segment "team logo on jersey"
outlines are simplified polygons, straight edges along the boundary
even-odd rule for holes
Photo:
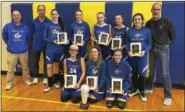
[[[159,25],[159,29],[162,29],[164,25],[162,24],[163,25]]]
[[[52,34],[56,34],[59,33],[58,29],[57,28],[52,30]]]
[[[141,34],[137,33],[135,36],[135,38],[137,38],[141,37]]]
[[[120,70],[119,69],[115,69],[114,72],[114,74],[118,75],[120,72]]]
[[[77,34],[83,34],[83,31],[79,29],[77,30]]]
[[[95,68],[92,69],[92,74],[95,75],[98,73],[98,70]]]
[[[19,32],[18,32],[14,34],[14,36],[17,40],[18,39],[23,35],[19,34]]]

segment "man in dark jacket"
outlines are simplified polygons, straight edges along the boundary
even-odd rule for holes
[[[164,91],[164,105],[170,105],[171,103],[171,92],[172,88],[171,79],[169,72],[169,62],[170,52],[170,48],[173,43],[175,39],[175,33],[171,22],[166,18],[161,16],[162,8],[162,4],[158,3],[154,3],[151,10],[153,17],[146,23],[146,27],[150,28],[152,33],[152,48],[150,52],[150,71],[149,76],[147,80],[146,91],[144,92],[148,93],[152,93],[153,92],[152,89],[156,79],[156,61],[159,59],[162,69],[161,67],[161,72],[163,77]]]

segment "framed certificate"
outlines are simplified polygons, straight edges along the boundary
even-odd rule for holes
[[[138,43],[131,43],[130,46],[130,51],[132,56],[140,56],[141,50],[141,43],[137,42]]]
[[[65,78],[65,82],[64,87],[67,88],[74,88],[77,83],[77,76],[75,75],[66,75]]]
[[[83,46],[83,34],[75,34],[74,37],[74,44],[75,44],[79,46]]]
[[[57,44],[68,44],[67,33],[68,32],[61,32],[57,33]]]
[[[107,46],[109,38],[109,33],[107,33],[101,32],[99,36],[98,44],[99,42],[99,44]]]
[[[96,90],[98,86],[98,77],[96,76],[87,76],[86,79],[86,84],[88,84],[91,91],[92,90]]]
[[[120,38],[113,38],[112,40],[111,49],[114,50],[122,48],[121,47],[122,39]]]
[[[123,89],[122,91],[122,79],[120,78],[121,79],[117,78],[112,78],[112,85],[111,90],[112,88],[112,93],[122,93]]]

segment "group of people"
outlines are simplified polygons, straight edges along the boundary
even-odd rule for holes
[[[97,22],[94,26],[92,34],[91,35],[88,23],[83,20],[83,13],[80,9],[75,12],[75,19],[77,20],[70,25],[70,29],[66,29],[62,20],[62,16],[55,8],[51,12],[51,21],[45,15],[46,7],[43,5],[38,5],[37,9],[38,17],[32,21],[33,30],[32,34],[33,38],[31,54],[31,71],[33,75],[33,81],[30,80],[30,76],[28,64],[28,44],[31,36],[30,35],[28,26],[23,23],[21,13],[16,10],[12,12],[12,19],[13,21],[5,25],[3,29],[3,39],[7,46],[8,60],[7,84],[5,88],[6,90],[10,90],[15,82],[13,81],[14,69],[19,58],[23,73],[23,78],[27,85],[38,84],[39,82],[39,62],[41,53],[43,53],[44,63],[44,67],[43,84],[45,84],[44,92],[48,92],[54,88],[61,88],[61,101],[65,102],[71,99],[73,103],[79,103],[81,100],[80,109],[87,109],[90,103],[94,103],[105,97],[106,99],[106,106],[111,109],[115,104],[121,109],[125,108],[127,100],[127,96],[133,97],[139,94],[142,101],[146,102],[147,100],[146,94],[153,92],[153,87],[156,77],[156,60],[159,60],[161,65],[164,87],[164,105],[171,105],[171,92],[172,86],[169,71],[169,57],[170,47],[173,43],[175,39],[175,33],[171,22],[166,18],[161,16],[162,6],[160,3],[154,3],[151,10],[153,17],[147,22],[144,28],[144,16],[140,13],[136,13],[132,19],[133,26],[130,29],[123,24],[124,19],[122,15],[115,15],[115,26],[112,28],[110,24],[106,23],[106,18],[104,13],[102,12],[97,13]],[[62,86],[61,77],[66,77],[66,75],[77,75],[77,82],[74,88],[66,88]],[[84,83],[87,76],[97,76],[98,82],[98,87],[94,90],[90,90],[88,85]],[[113,78],[122,79],[122,93],[112,93],[112,87],[111,83]],[[132,56],[130,49],[130,43],[141,43],[141,51],[139,56]],[[65,45],[56,42],[58,32],[67,32],[69,43]],[[120,49],[112,50],[110,48],[110,44],[113,38],[121,38],[122,41]],[[108,45],[100,45],[98,41],[99,40],[99,36],[102,32],[109,34]],[[79,46],[74,43],[74,34],[83,34],[83,46]],[[149,77],[147,77],[148,59],[149,54]],[[89,56],[87,56],[88,53],[87,44],[90,43]],[[60,75],[60,71],[63,71],[63,76]]]

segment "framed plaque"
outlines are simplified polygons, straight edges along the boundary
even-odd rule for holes
[[[140,56],[141,50],[141,43],[137,42],[138,43],[130,43],[130,51],[132,56]]]
[[[112,78],[112,85],[111,90],[112,88],[112,93],[119,93],[117,94],[122,93],[123,89],[122,91],[122,79],[120,78],[121,79],[117,78]]]
[[[107,46],[108,45],[109,37],[109,33],[107,33],[101,32],[99,36],[98,44],[99,42],[99,44]]]
[[[74,88],[77,83],[77,76],[75,75],[66,75],[65,78],[65,82],[64,87],[67,88]]]
[[[61,32],[57,33],[57,44],[68,44],[67,33],[68,32]]]
[[[74,37],[74,44],[75,44],[79,46],[83,46],[83,34],[75,34]]]
[[[86,79],[86,84],[88,84],[91,91],[92,90],[96,90],[98,86],[98,77],[96,76],[87,76]]]
[[[112,41],[111,48],[112,50],[121,49],[121,47],[122,39],[120,38],[113,38]]]

